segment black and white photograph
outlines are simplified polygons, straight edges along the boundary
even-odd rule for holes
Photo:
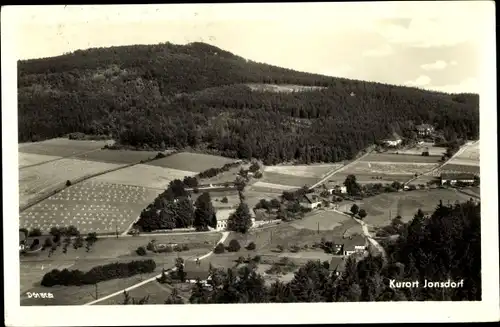
[[[496,321],[500,320],[498,258],[498,209],[496,72],[494,1],[435,1],[431,2],[229,3],[193,4],[13,6],[2,8],[2,132],[5,316],[7,326],[86,326],[134,324],[244,324],[427,321]]]

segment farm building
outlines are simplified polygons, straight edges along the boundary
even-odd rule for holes
[[[330,272],[336,275],[336,276],[340,276],[345,270],[346,266],[346,262],[345,258],[337,257],[333,257],[330,263],[329,268]]]
[[[361,253],[365,251],[366,247],[366,241],[364,237],[360,235],[356,235],[344,240],[342,251],[343,256],[348,256],[354,253]]]
[[[328,189],[329,194],[340,193],[344,194],[347,193],[347,188],[346,186],[336,185],[335,186]]]
[[[321,200],[317,195],[310,195],[304,194],[300,200],[300,205],[306,208],[313,209],[318,207],[321,206],[322,201]]]
[[[475,178],[474,174],[469,174],[465,173],[459,174],[446,173],[442,173],[440,178],[441,180],[441,185],[448,183],[451,185],[455,185],[458,182],[466,184],[473,184],[475,179]]]
[[[419,136],[429,136],[434,132],[434,128],[432,125],[428,124],[422,124],[417,126],[416,127],[416,131]]]
[[[199,261],[185,261],[183,265],[184,271],[186,274],[186,282],[193,284],[199,280],[204,286],[209,286],[209,282],[211,278],[211,274],[209,264],[205,262]]]
[[[398,145],[402,143],[402,139],[401,138],[397,133],[393,133],[391,137],[384,140],[383,139],[383,143],[387,146],[393,147]]]

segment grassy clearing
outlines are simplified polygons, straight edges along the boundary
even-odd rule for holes
[[[438,169],[430,174],[434,177],[438,177],[443,173],[465,173],[480,174],[480,166],[466,165],[460,165],[449,163],[448,163]]]
[[[280,185],[286,185],[290,186],[301,187],[305,185],[312,185],[317,182],[321,178],[313,177],[306,177],[295,175],[291,175],[272,172],[264,172],[263,176],[259,182],[261,181],[265,183],[275,184]]]
[[[35,154],[19,152],[18,159],[18,164],[19,168],[32,165],[39,164],[50,161],[61,159],[62,157],[58,156],[54,156]]]
[[[153,151],[143,151],[121,150],[114,150],[102,149],[102,150],[76,155],[75,158],[92,161],[112,163],[121,164],[127,164],[138,163],[143,160],[153,159],[158,153]]]
[[[272,84],[252,83],[248,83],[247,86],[253,91],[260,91],[280,93],[300,92],[318,90],[324,89],[326,87],[313,86],[309,86],[289,84]]]
[[[329,230],[331,231],[337,227],[342,225],[342,222],[351,218],[348,217],[330,210],[322,210],[317,212],[300,220],[298,220],[292,223],[292,226],[298,229],[308,229],[313,231],[318,229],[322,231]]]
[[[441,156],[427,156],[402,154],[380,153],[372,153],[365,157],[360,161],[365,162],[376,162],[399,163],[436,163],[440,161]]]
[[[82,232],[88,233],[93,231],[98,233],[124,231],[138,216],[144,207],[156,198],[159,191],[140,187],[87,181],[70,187],[24,211],[20,215],[20,226],[28,228],[39,228],[47,232],[52,226],[65,226],[74,225]]]
[[[228,163],[236,161],[235,159],[227,158],[221,156],[184,152],[178,153],[171,156],[153,161],[148,163],[148,165],[170,168],[181,170],[196,172],[204,171],[210,168],[219,168],[223,166]]]
[[[249,189],[246,189],[244,193],[245,199],[245,201],[248,205],[250,209],[254,208],[257,203],[262,199],[271,200],[278,197],[281,193],[281,192],[277,193],[273,192],[262,192],[258,190],[255,190],[253,187]]]
[[[20,206],[24,205],[43,194],[45,194],[65,185],[63,184],[68,180],[73,181],[73,180],[93,175],[97,173],[117,168],[121,166],[116,164],[93,162],[74,159],[65,159],[67,158],[23,169],[19,171],[19,188]]]
[[[391,219],[399,215],[403,218],[403,222],[411,220],[419,208],[426,213],[432,213],[437,206],[440,200],[445,204],[451,203],[452,205],[456,201],[467,201],[470,197],[452,190],[444,189],[435,189],[433,190],[419,190],[407,192],[386,193],[364,199],[357,202],[360,207],[365,209],[368,215],[364,220],[367,223],[374,226],[384,226],[389,224]],[[349,210],[351,204],[347,204],[346,210]]]
[[[389,174],[359,173],[351,172],[350,170],[346,170],[334,175],[327,181],[335,184],[342,185],[349,174],[354,174],[358,183],[363,184],[380,183],[385,184],[389,184],[395,181],[404,182],[409,180],[414,177],[414,175],[406,174],[402,175],[394,174]]]
[[[111,141],[103,141],[71,140],[64,138],[57,138],[39,142],[26,143],[18,144],[19,152],[34,154],[65,157],[70,156],[102,148],[106,144]]]
[[[143,164],[139,164],[95,177],[91,180],[100,182],[139,186],[143,187],[156,188],[164,190],[168,187],[169,182],[175,179],[182,179],[186,176],[194,176],[196,173],[188,171],[183,171],[169,168],[165,168]]]
[[[304,185],[298,186],[293,186],[280,184],[270,183],[262,181],[257,181],[259,182],[254,183],[251,188],[255,191],[261,191],[270,193],[274,193],[275,192],[279,194],[283,191],[287,191],[294,190],[299,188]]]
[[[275,173],[289,175],[294,175],[302,177],[320,178],[333,169],[337,169],[343,166],[342,164],[319,164],[317,165],[294,165],[272,166],[266,166],[264,170],[267,173]]]
[[[403,155],[414,155],[421,156],[422,152],[427,151],[428,151],[430,156],[436,156],[440,157],[446,152],[446,148],[442,147],[437,147],[432,144],[434,143],[426,143],[419,145],[414,146],[416,147],[400,150],[401,149],[395,150],[389,150],[387,153],[397,154],[396,153]]]
[[[347,170],[343,171],[343,173],[347,172],[351,174],[358,175],[364,175],[371,174],[375,176],[380,175],[408,175],[421,174],[429,171],[437,167],[437,164],[429,163],[410,163],[412,162],[404,163],[378,162],[372,162],[360,161],[351,166],[349,166]]]
[[[475,144],[467,146],[463,152],[457,156],[457,159],[468,160],[470,161],[479,163],[480,159],[480,142],[476,142]]]

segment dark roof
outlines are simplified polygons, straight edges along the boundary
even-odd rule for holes
[[[185,261],[184,264],[184,271],[186,274],[186,278],[189,279],[196,279],[205,280],[210,276],[209,267],[209,263],[206,261],[201,260],[199,265],[196,264],[196,261]]]
[[[304,194],[302,198],[306,200],[307,202],[311,203],[319,201],[319,197],[317,195],[313,195],[311,196],[307,194]]]
[[[329,270],[331,271],[335,271],[341,273],[345,271],[346,261],[344,258],[340,257],[333,257],[331,261],[330,260],[330,265]]]
[[[356,235],[354,236],[349,237],[351,238],[346,238],[342,240],[344,246],[343,249],[345,251],[354,251],[356,245],[357,246],[366,246],[366,240],[364,236],[360,235]]]
[[[441,179],[445,179],[447,180],[451,179],[456,180],[467,180],[474,179],[475,175],[470,173],[442,173],[441,175]]]

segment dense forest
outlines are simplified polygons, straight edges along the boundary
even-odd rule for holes
[[[309,74],[250,61],[208,44],[198,43],[179,45],[166,43],[157,45],[140,45],[82,50],[56,57],[18,62],[19,142],[34,141],[78,132],[93,135],[111,135],[120,144],[145,149],[183,148],[187,147],[237,158],[260,158],[267,164],[293,160],[304,163],[321,161],[332,162],[351,158],[362,149],[394,132],[407,136],[413,125],[425,122],[433,124],[449,139],[477,139],[479,132],[479,96],[474,94],[451,95],[412,88]],[[319,89],[298,92],[278,93],[251,89],[247,83],[290,84],[323,87]]]
[[[278,282],[266,287],[263,277],[248,265],[238,271],[230,270],[216,270],[212,278],[213,288],[208,290],[200,284],[195,286],[190,299],[190,303],[235,303],[280,302],[329,302],[372,301],[481,301],[481,252],[480,229],[480,203],[469,202],[446,206],[440,203],[432,215],[426,217],[420,210],[409,223],[400,225],[401,237],[394,243],[385,245],[388,256],[387,261],[378,256],[370,255],[359,261],[348,259],[345,270],[339,277],[331,273],[327,262],[311,261],[296,272],[293,280],[287,283]],[[445,282],[449,280],[459,283],[463,280],[463,286],[443,288],[424,288],[424,280],[435,282]],[[420,281],[419,287],[401,288],[393,288],[390,281],[409,282]]]

